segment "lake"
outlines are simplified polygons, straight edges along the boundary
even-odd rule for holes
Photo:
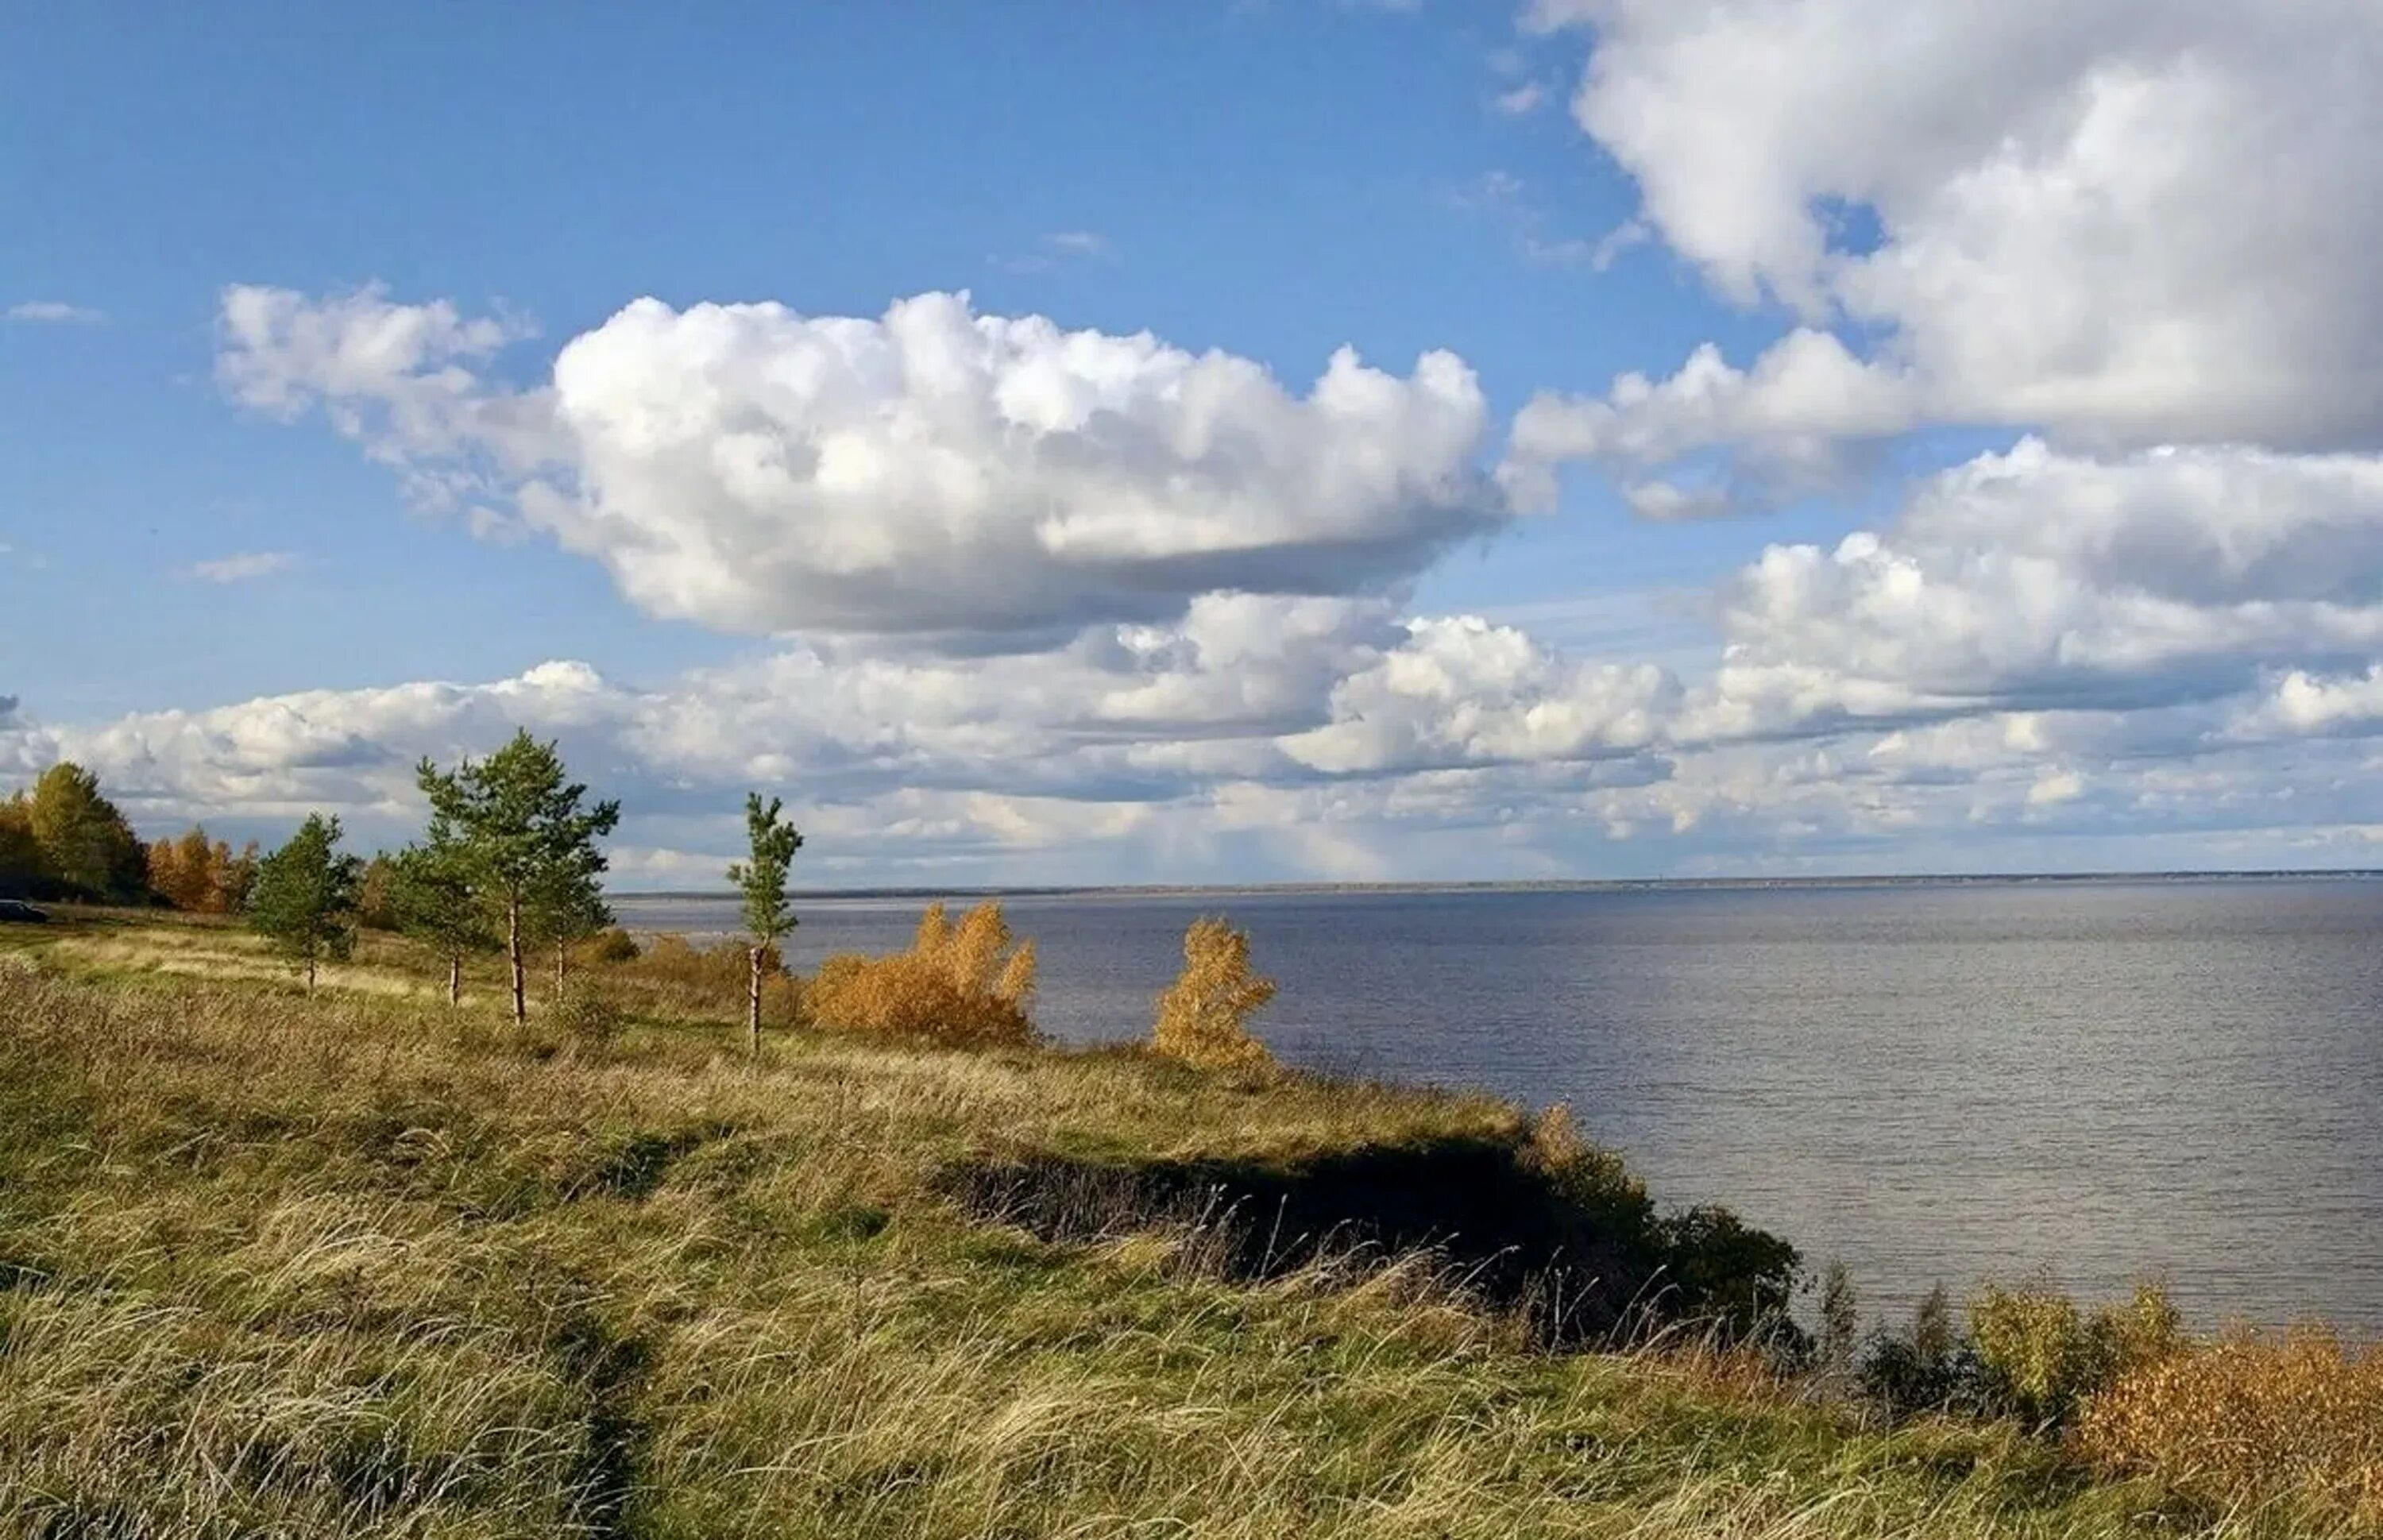
[[[1721,1202],[1797,1243],[1810,1263],[1846,1263],[1868,1310],[1901,1311],[1938,1279],[1960,1296],[1981,1279],[2051,1277],[2080,1294],[2116,1293],[2146,1274],[2166,1280],[2195,1325],[2325,1317],[2365,1336],[2383,1336],[2383,880],[2311,878],[1544,890],[1275,891],[1019,895],[1005,900],[1014,928],[1040,947],[1039,1024],[1070,1042],[1147,1035],[1153,997],[1179,966],[1180,933],[1193,916],[1220,912],[1252,932],[1255,961],[1282,989],[1256,1029],[1285,1061],[1314,1068],[1488,1090],[1537,1104],[1568,1101],[1587,1134],[1624,1152],[1665,1202]],[[806,970],[830,951],[905,945],[921,899],[824,898],[803,901],[792,960]],[[618,898],[622,924],[703,938],[735,927],[733,899]]]

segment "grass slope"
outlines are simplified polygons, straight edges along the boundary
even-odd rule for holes
[[[11,934],[0,955],[0,1534],[53,1536],[1236,1536],[1930,1537],[2309,1534],[2284,1516],[2193,1516],[2144,1487],[2090,1485],[2050,1447],[2008,1429],[1929,1422],[1895,1432],[1661,1355],[1532,1352],[1514,1317],[1476,1308],[1423,1256],[1361,1271],[1327,1260],[1254,1283],[1191,1265],[1202,1238],[1166,1231],[1061,1241],[974,1216],[947,1195],[954,1168],[1056,1157],[1108,1164],[1265,1161],[1516,1137],[1521,1115],[1490,1100],[1299,1078],[1260,1092],[1127,1054],[924,1053],[813,1036],[778,1038],[759,1066],[734,1053],[731,1028],[647,1027],[600,1054],[513,1036],[488,1015],[446,1012],[386,948],[311,1001],[269,976],[231,932],[127,925]]]

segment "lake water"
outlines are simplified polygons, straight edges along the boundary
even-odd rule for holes
[[[2083,1294],[2117,1293],[2145,1274],[2165,1279],[2196,1325],[2324,1316],[2364,1336],[2383,1336],[2383,879],[2282,879],[1784,887],[1021,895],[1005,901],[1014,927],[1041,949],[1040,1025],[1072,1041],[1143,1035],[1192,917],[1221,912],[1252,932],[1256,961],[1282,988],[1257,1028],[1283,1059],[1304,1066],[1488,1090],[1538,1104],[1565,1100],[1589,1135],[1624,1152],[1666,1202],[1720,1201],[1797,1243],[1811,1263],[1846,1262],[1868,1307],[1899,1311],[1938,1279],[1960,1295],[1981,1279],[2050,1276]],[[792,959],[806,969],[829,951],[904,945],[922,901],[842,897],[805,901]],[[630,929],[718,935],[735,924],[732,900],[628,898],[614,906]]]

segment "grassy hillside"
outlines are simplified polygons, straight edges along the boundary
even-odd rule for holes
[[[1485,1099],[1299,1078],[1254,1087],[1122,1053],[937,1053],[788,1032],[748,1064],[729,1024],[647,1023],[601,1046],[445,1008],[400,947],[382,942],[309,1001],[228,930],[129,924],[12,931],[0,943],[0,1534],[49,1535],[1159,1536],[2084,1536],[2322,1534],[2281,1511],[2221,1519],[2143,1483],[2095,1484],[2054,1444],[2005,1424],[1924,1420],[1890,1431],[1724,1354],[1555,1352],[1527,1301],[1485,1301],[1479,1268],[1327,1248],[1253,1268],[1242,1229],[1189,1203],[1183,1172],[1307,1173],[1395,1152],[1410,1177],[1440,1152],[1507,1151],[1525,1170],[1546,1132]]]

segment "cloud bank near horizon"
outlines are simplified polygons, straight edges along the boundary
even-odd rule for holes
[[[626,796],[655,875],[693,881],[734,835],[735,796],[753,783],[792,790],[820,830],[822,869],[1019,881],[1259,872],[1271,876],[1548,875],[1611,869],[1623,844],[1662,845],[1684,869],[1912,866],[1993,835],[2031,851],[2184,834],[2227,865],[2229,849],[2358,855],[2374,833],[2361,794],[2383,724],[2383,473],[2364,458],[2154,451],[2113,460],[2079,458],[2031,440],[1922,482],[1894,524],[1828,546],[1773,545],[1709,596],[1715,644],[1701,671],[1569,655],[1483,617],[1407,615],[1402,596],[1194,595],[1173,623],[1099,622],[1043,648],[957,652],[846,637],[786,638],[769,655],[638,687],[562,661],[503,680],[291,695],[87,726],[0,725],[0,763],[28,773],[56,756],[93,764],[151,824],[230,812],[285,819],[324,806],[373,832],[412,820],[414,760],[484,751],[518,724],[563,739],[582,770]]]

